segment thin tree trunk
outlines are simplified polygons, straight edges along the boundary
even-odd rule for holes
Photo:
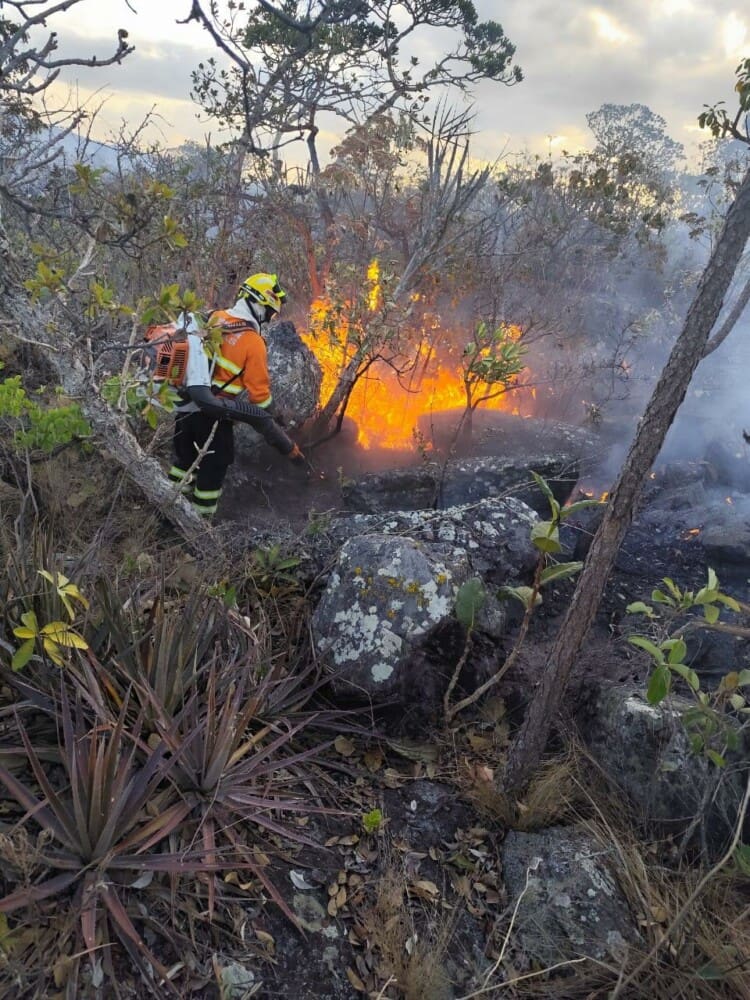
[[[636,435],[590,549],[574,594],[526,718],[511,748],[503,781],[506,792],[517,796],[523,791],[537,767],[559,708],[574,664],[598,609],[604,588],[623,538],[632,518],[636,500],[686,392],[694,371],[700,360],[750,233],[750,175],[748,171],[728,212],[718,242],[701,279],[682,331],[675,344],[638,427]]]
[[[707,344],[703,352],[703,357],[707,356],[718,348],[729,335],[742,315],[750,299],[750,277],[740,292],[730,310],[725,321]]]

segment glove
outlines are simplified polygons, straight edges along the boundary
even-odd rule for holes
[[[287,456],[294,465],[298,467],[307,466],[307,460],[297,444],[295,444],[292,450]]]

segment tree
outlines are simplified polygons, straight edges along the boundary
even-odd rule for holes
[[[589,552],[573,596],[526,718],[512,746],[503,780],[506,792],[516,796],[525,788],[539,762],[566,689],[573,666],[598,609],[606,582],[631,519],[639,493],[686,393],[693,374],[702,357],[738,263],[750,236],[750,173],[748,169],[728,212],[713,253],[703,274],[683,327],[649,401]]]
[[[200,0],[193,0],[187,21],[197,20],[211,36],[229,65],[221,68],[215,58],[199,65],[194,75],[194,96],[205,112],[239,135],[238,143],[245,151],[266,161],[266,185],[283,173],[282,151],[291,143],[305,142],[307,150],[307,183],[318,212],[303,235],[308,249],[310,287],[315,297],[325,289],[337,234],[337,221],[324,179],[317,142],[322,119],[346,126],[362,126],[392,111],[418,118],[431,91],[455,88],[466,92],[477,81],[489,79],[509,86],[523,79],[519,68],[511,64],[515,50],[497,21],[480,22],[472,0],[422,0],[394,6],[389,0],[294,0],[279,6],[260,0],[246,13],[243,5],[233,5],[228,18],[219,18],[215,3],[206,10]],[[429,66],[422,67],[415,55],[405,61],[404,49],[426,32],[439,30],[446,40],[446,53]]]
[[[489,180],[490,168],[471,169],[469,165],[470,113],[438,108],[423,143],[426,163],[416,191],[413,232],[404,242],[406,257],[398,262],[399,273],[393,275],[389,288],[378,304],[377,315],[361,328],[361,336],[352,344],[336,384],[322,407],[316,426],[319,431],[327,428],[338,414],[336,426],[340,428],[346,404],[357,382],[377,360],[384,360],[384,348],[389,352],[388,363],[397,368],[398,360],[393,350],[403,335],[403,326],[412,304],[414,294],[427,273],[437,273],[446,268],[446,246],[454,254],[478,222],[471,214],[475,201]]]
[[[17,198],[20,186],[27,187],[43,173],[56,158],[64,138],[78,128],[88,115],[82,108],[50,108],[47,104],[41,110],[37,99],[48,90],[58,77],[63,68],[73,66],[97,68],[122,62],[135,48],[127,43],[128,33],[119,29],[116,49],[111,56],[104,58],[54,57],[59,45],[57,32],[51,31],[43,43],[36,45],[30,41],[30,32],[46,27],[49,19],[79,4],[83,0],[63,0],[57,3],[31,2],[13,2],[6,0],[4,5],[15,20],[0,16],[0,226],[2,222],[2,198]]]
[[[182,497],[178,497],[156,461],[146,455],[124,421],[101,397],[95,376],[86,307],[98,293],[103,311],[108,310],[109,290],[92,277],[92,262],[100,242],[124,249],[154,222],[149,213],[144,219],[136,218],[142,208],[134,191],[113,192],[113,198],[99,187],[97,172],[83,165],[63,182],[71,200],[98,201],[92,211],[70,219],[72,226],[61,233],[55,211],[49,212],[61,245],[44,249],[37,258],[35,275],[27,272],[30,256],[22,258],[4,229],[4,209],[12,204],[39,224],[40,194],[58,158],[60,142],[86,118],[86,110],[76,107],[49,112],[37,102],[65,66],[99,67],[122,61],[132,50],[125,32],[119,31],[116,53],[106,59],[55,58],[59,38],[54,31],[38,46],[31,42],[29,33],[82,1],[70,0],[50,4],[33,2],[5,3],[17,20],[0,19],[0,136],[15,143],[0,159],[0,327],[30,345],[41,365],[51,366],[60,387],[71,399],[81,400],[81,411],[108,455],[136,481],[156,507],[164,510],[184,535],[200,544],[202,529],[201,521]],[[164,200],[166,193],[159,185],[152,192],[155,204]],[[109,240],[109,230],[125,228]],[[66,127],[54,130],[62,115]],[[25,198],[30,188],[35,203]]]
[[[490,329],[485,322],[480,322],[473,331],[471,339],[464,348],[461,364],[466,403],[459,429],[464,425],[467,435],[471,437],[473,416],[477,408],[483,403],[503,395],[510,387],[524,369],[523,357],[525,350],[520,341],[522,330],[502,324],[494,330]]]
[[[595,152],[612,161],[632,155],[649,171],[673,171],[684,156],[684,146],[667,135],[665,119],[643,104],[620,105],[605,103],[597,110],[586,114],[586,121],[596,140]]]

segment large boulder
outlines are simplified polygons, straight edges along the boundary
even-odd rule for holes
[[[681,716],[693,703],[675,696],[657,706],[650,705],[639,691],[625,685],[600,688],[580,714],[579,723],[582,735],[592,755],[611,784],[625,794],[637,811],[641,821],[660,832],[681,836],[698,816],[699,822],[695,827],[695,838],[714,852],[721,849],[733,832],[744,787],[741,756],[720,769],[703,756],[692,751]]]
[[[353,514],[334,519],[319,540],[317,557],[321,568],[331,557],[332,551],[352,537],[374,533],[406,536],[423,543],[448,545],[462,550],[468,559],[472,572],[489,584],[500,586],[525,581],[535,568],[539,556],[530,539],[531,528],[538,519],[537,514],[523,502],[514,498],[501,499],[497,498],[440,510],[396,510],[385,515]]]
[[[447,545],[427,545],[410,538],[378,533],[353,537],[344,545],[313,617],[313,630],[317,649],[330,671],[334,691],[351,698],[378,701],[407,697],[404,691],[420,687],[410,673],[431,633],[440,626],[452,620],[457,589],[468,577],[470,569],[466,552]]]
[[[638,940],[628,904],[614,877],[608,852],[581,828],[550,827],[540,833],[510,832],[505,838],[502,854],[504,878],[510,901],[519,901],[512,932],[519,949],[532,964],[544,967],[583,956],[620,965],[629,947]]]
[[[268,352],[268,366],[275,406],[290,426],[299,426],[313,414],[318,406],[322,376],[320,365],[312,351],[302,342],[292,322],[277,322],[269,327],[266,337]],[[255,453],[264,439],[246,424],[237,424],[235,439],[240,452]]]
[[[298,425],[313,415],[319,404],[322,375],[320,365],[312,351],[304,343],[297,333],[293,323],[284,321],[273,324],[269,329],[267,335],[269,373],[274,397],[280,410],[290,420]]]

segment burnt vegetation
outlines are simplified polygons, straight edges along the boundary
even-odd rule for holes
[[[67,11],[87,1],[3,3],[0,32],[0,998],[146,997],[449,1000],[498,997],[730,998],[747,996],[750,967],[750,646],[746,356],[740,344],[748,298],[750,60],[737,66],[738,108],[703,107],[703,163],[689,165],[662,118],[644,105],[605,105],[589,113],[590,148],[477,162],[472,111],[456,101],[478,82],[523,85],[512,41],[467,0],[415,0],[394,19],[391,3],[351,0],[215,5],[192,0],[184,14],[214,41],[216,56],[195,67],[192,93],[203,116],[227,129],[227,142],[167,149],[151,141],[148,120],[102,139],[93,110],[57,99],[60,73],[116,65],[134,53],[127,32],[114,29],[111,49],[82,59],[61,43]],[[203,521],[167,473],[173,402],[147,379],[141,347],[145,327],[229,304],[245,274],[276,272],[291,294],[267,337],[277,416],[307,458],[294,469],[249,432],[238,436],[236,459],[215,519]],[[451,40],[442,58],[426,65],[407,53],[421,30]],[[324,154],[319,138],[335,119],[339,142]]]

